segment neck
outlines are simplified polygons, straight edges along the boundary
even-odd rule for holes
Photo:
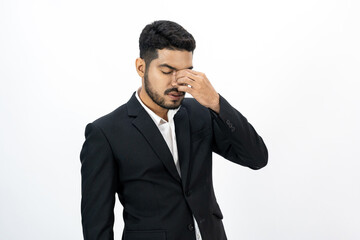
[[[138,90],[138,93],[141,100],[145,105],[157,115],[167,121],[168,121],[167,117],[168,109],[162,108],[151,99],[146,92],[141,86]]]

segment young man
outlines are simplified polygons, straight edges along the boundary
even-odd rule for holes
[[[195,41],[191,34],[176,23],[168,21],[156,21],[144,28],[140,36],[140,58],[136,59],[136,69],[142,80],[142,85],[132,96],[129,101],[112,112],[87,125],[85,132],[86,139],[81,152],[82,196],[81,209],[84,240],[112,240],[113,236],[115,193],[124,207],[123,216],[125,225],[122,240],[225,240],[226,236],[222,222],[223,217],[214,193],[212,179],[212,151],[233,162],[254,169],[260,169],[267,164],[268,154],[264,142],[247,120],[220,95],[214,89],[205,74],[193,70],[192,58],[195,47]],[[186,92],[195,98],[184,98]]]

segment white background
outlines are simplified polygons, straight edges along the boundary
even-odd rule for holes
[[[360,23],[360,2],[356,0],[248,1],[93,1],[70,0],[52,1],[0,0],[0,231],[0,240],[27,239],[47,240],[82,239],[80,204],[81,195],[79,154],[84,138],[85,125],[126,102],[140,85],[140,80],[135,70],[135,60],[138,55],[138,37],[143,27],[154,20],[165,19],[176,21],[186,28],[198,40],[194,56],[194,69],[205,73],[218,91],[249,120],[266,142],[270,155],[268,167],[257,171],[236,165],[218,156],[214,156],[214,178],[217,197],[224,216],[224,222],[229,240],[312,240],[360,240],[360,187],[359,166],[360,144],[359,137]],[[121,206],[117,200],[116,206],[115,239],[121,239],[123,223]]]

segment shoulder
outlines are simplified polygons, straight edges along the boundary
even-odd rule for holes
[[[115,127],[120,124],[120,125],[125,122],[128,117],[127,106],[127,104],[123,104],[114,110],[98,118],[92,122],[92,124],[103,130],[110,129],[114,128]]]
[[[190,123],[193,129],[199,129],[204,128],[207,126],[211,125],[211,114],[210,110],[199,103],[196,99],[192,98],[186,98],[183,100],[182,107],[184,107],[185,108],[189,118]]]
[[[197,116],[206,116],[210,114],[209,109],[200,104],[196,99],[192,98],[186,98],[183,100],[182,107],[185,107],[189,114]]]

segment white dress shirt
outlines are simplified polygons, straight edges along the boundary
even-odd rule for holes
[[[157,115],[144,104],[141,100],[138,94],[138,91],[136,91],[136,95],[137,99],[153,120],[155,124],[158,128],[166,142],[169,149],[172,154],[176,168],[180,177],[181,177],[180,167],[178,157],[178,152],[175,131],[175,124],[173,118],[174,116],[180,108],[182,106],[180,106],[176,109],[169,109],[167,115],[168,121],[164,120],[164,119]],[[195,231],[196,239],[198,240],[202,240],[198,225],[194,216],[193,215]]]

